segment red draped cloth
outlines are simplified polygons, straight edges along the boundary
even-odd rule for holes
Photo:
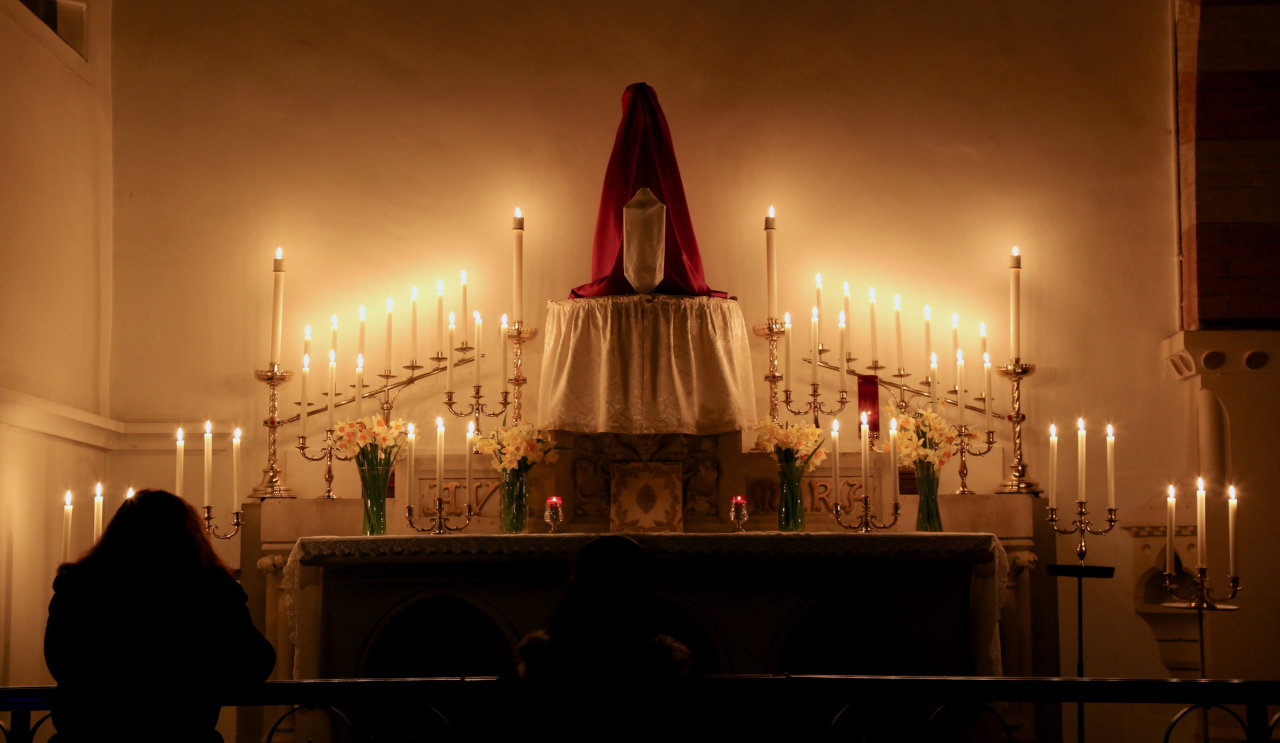
[[[623,114],[605,176],[592,253],[592,282],[572,289],[570,296],[574,298],[636,294],[624,273],[623,240],[623,208],[640,187],[647,187],[667,208],[663,279],[652,292],[658,294],[726,297],[726,293],[708,288],[667,123],[653,89],[645,83],[634,83],[627,88],[622,99]]]

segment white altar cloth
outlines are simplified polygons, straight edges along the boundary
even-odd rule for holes
[[[678,433],[706,435],[744,429],[756,424],[748,333],[737,301],[712,297],[683,297],[663,295],[633,295],[564,300],[549,303],[539,395],[539,428],[587,433]]]

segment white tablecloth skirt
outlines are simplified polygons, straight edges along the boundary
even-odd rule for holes
[[[738,302],[724,298],[634,295],[565,300],[549,303],[539,392],[540,428],[581,432],[714,434],[747,428],[756,423],[747,329]]]

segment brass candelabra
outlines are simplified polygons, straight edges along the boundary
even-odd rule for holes
[[[460,525],[449,525],[449,518],[444,511],[444,500],[442,495],[437,495],[435,499],[435,510],[431,515],[432,523],[429,527],[420,527],[415,522],[415,509],[412,504],[406,505],[406,515],[409,526],[416,531],[436,535],[442,535],[464,529],[471,524],[473,516],[473,509],[471,504],[465,505],[464,520]]]
[[[243,524],[242,517],[242,511],[236,510],[232,512],[232,530],[225,534],[219,533],[217,525],[214,522],[213,507],[206,504],[203,508],[203,519],[205,523],[206,532],[211,536],[218,539],[228,540],[234,537],[240,530]]]
[[[325,461],[325,473],[324,477],[325,487],[323,498],[328,499],[334,499],[335,497],[332,491],[332,484],[334,477],[332,464],[335,459],[342,461],[350,461],[350,457],[339,454],[333,438],[334,429],[325,429],[325,445],[319,448],[319,453],[313,455],[309,453],[306,435],[299,435],[297,447],[301,455],[305,460],[313,462]]]
[[[1177,576],[1171,573],[1164,573],[1164,587],[1178,601],[1166,603],[1165,606],[1202,611],[1225,610],[1229,611],[1239,609],[1235,605],[1224,603],[1235,598],[1240,590],[1240,577],[1236,575],[1228,576],[1228,589],[1227,594],[1219,597],[1213,595],[1213,590],[1209,587],[1208,570],[1206,566],[1197,566],[1196,576],[1189,585],[1182,585],[1176,580]]]
[[[767,338],[768,356],[768,370],[764,377],[769,389],[769,417],[772,422],[779,423],[779,410],[778,385],[783,379],[782,375],[778,373],[778,341],[785,333],[785,325],[776,318],[770,317],[765,323],[754,327],[753,331],[756,336]]]
[[[967,482],[968,469],[967,458],[971,456],[981,457],[990,453],[995,443],[995,430],[988,429],[985,433],[984,445],[980,448],[975,448],[971,442],[976,433],[971,431],[969,425],[959,424],[956,428],[957,433],[955,444],[960,459],[958,471],[961,485],[953,492],[957,494],[972,494],[976,492],[968,487]]]
[[[522,373],[522,346],[537,336],[538,330],[534,328],[525,328],[522,322],[518,321],[510,325],[508,331],[508,337],[512,344],[512,377],[508,380],[513,388],[511,395],[512,422],[517,423],[523,421],[523,407],[522,390],[528,379]],[[504,400],[506,394],[504,390]]]
[[[1021,384],[1023,378],[1031,375],[1034,371],[1034,365],[1026,363],[1015,357],[1007,364],[998,367],[1001,374],[1010,379],[1011,387],[1012,411],[1008,418],[1012,425],[1013,439],[1013,460],[1010,466],[1010,478],[1003,482],[998,493],[1027,493],[1039,491],[1038,485],[1027,477],[1027,467],[1023,457],[1022,432],[1022,425],[1026,418],[1021,411]]]
[[[1056,505],[1047,508],[1048,515],[1047,520],[1056,534],[1065,535],[1078,535],[1077,550],[1077,557],[1081,566],[1085,565],[1087,549],[1086,542],[1087,535],[1103,536],[1110,532],[1114,527],[1117,521],[1117,508],[1107,508],[1106,527],[1101,529],[1094,529],[1092,521],[1088,519],[1087,501],[1083,500],[1076,500],[1076,515],[1072,522],[1072,526],[1068,529],[1057,527],[1058,517]]]
[[[259,484],[252,489],[251,495],[262,500],[270,498],[293,498],[292,489],[285,484],[284,473],[280,468],[277,453],[277,429],[287,422],[279,418],[279,387],[290,379],[291,373],[281,368],[279,364],[273,364],[270,369],[255,371],[255,378],[266,383],[269,391],[268,400],[268,416],[262,423],[267,429],[267,463],[263,470],[263,477]]]
[[[896,524],[900,515],[901,505],[898,501],[893,502],[892,519],[887,523],[881,523],[872,512],[870,494],[865,488],[860,498],[855,500],[861,501],[861,511],[854,523],[846,524],[843,519],[839,492],[833,493],[831,510],[836,523],[845,529],[854,531],[858,533],[871,533],[878,529],[889,529]]]

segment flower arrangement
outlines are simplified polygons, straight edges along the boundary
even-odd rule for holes
[[[955,451],[952,445],[955,440],[954,428],[940,414],[933,410],[930,404],[916,412],[898,414],[893,407],[889,405],[889,413],[897,418],[899,433],[897,437],[898,458],[900,462],[913,464],[920,463],[932,465],[935,469],[939,469],[947,463]]]
[[[499,427],[491,434],[478,437],[475,444],[476,450],[482,454],[493,455],[493,467],[500,472],[527,472],[535,465],[543,461],[550,463],[555,461],[557,457],[555,443],[548,431],[535,429],[531,424],[521,422]]]
[[[821,447],[824,442],[822,430],[816,426],[802,425],[791,426],[781,425],[765,417],[757,426],[757,447],[770,451],[781,467],[798,467],[801,474],[816,468],[825,461],[826,453]]]
[[[406,423],[400,419],[395,419],[389,423],[376,416],[342,421],[335,426],[334,434],[334,444],[339,454],[354,459],[358,467],[389,467],[393,465],[401,452],[406,441]]]

